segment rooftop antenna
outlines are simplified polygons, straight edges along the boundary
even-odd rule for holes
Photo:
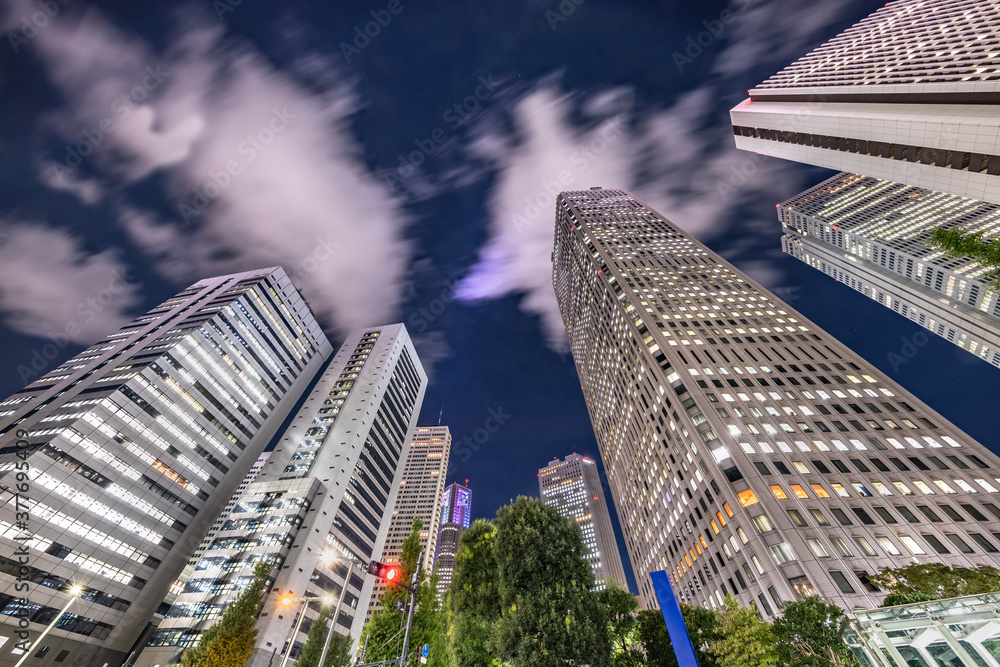
[[[443,408],[444,406],[442,404],[439,414],[438,426],[442,425],[441,424],[442,417],[443,413]]]

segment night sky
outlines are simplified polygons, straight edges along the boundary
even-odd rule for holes
[[[176,3],[51,1],[47,17],[40,2],[1,3],[4,43],[0,45],[0,252],[0,393],[3,397],[201,277],[280,264],[291,274],[336,345],[351,328],[403,321],[431,378],[420,422],[448,424],[455,438],[449,482],[470,479],[475,517],[487,517],[519,494],[537,495],[537,469],[573,451],[598,459],[598,451],[549,282],[555,191],[623,186],[720,253],[996,452],[988,416],[995,406],[996,369],[781,252],[774,204],[826,178],[831,172],[735,150],[727,113],[754,85],[884,4],[876,1],[631,2],[620,0],[385,0],[311,3],[223,0]],[[492,414],[503,425],[482,444],[468,441]]]

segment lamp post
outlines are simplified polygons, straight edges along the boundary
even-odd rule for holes
[[[298,598],[286,597],[281,600],[283,604],[288,605],[295,601],[302,602],[299,612],[299,615],[292,632],[288,640],[288,647],[283,656],[280,667],[286,667],[286,665],[293,647],[295,639],[298,633],[304,618],[304,614],[307,603],[313,601],[323,601],[328,604],[333,601],[327,596],[315,596],[313,597],[306,597]]]
[[[45,629],[15,665],[15,667],[20,667],[25,660],[29,657],[42,640],[49,632],[68,609],[74,601],[82,595],[84,589],[79,585],[74,585],[69,589],[70,598],[60,612],[53,619]]]
[[[344,577],[340,594],[338,600],[337,606],[332,616],[331,625],[326,638],[319,662],[317,667],[324,667],[326,658],[332,637],[335,631],[336,626],[343,600],[346,594],[346,588],[350,574],[350,567]],[[339,555],[333,552],[328,552],[324,557],[324,564],[329,568],[336,562],[340,560],[351,562],[363,569],[365,565],[359,561],[349,557],[342,553],[341,551]]]

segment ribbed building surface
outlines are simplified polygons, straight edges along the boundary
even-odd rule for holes
[[[119,665],[145,638],[152,618],[222,508],[332,350],[302,298],[280,267],[201,280],[45,375],[0,404],[0,539],[4,554],[0,571],[0,654],[4,661],[18,659],[15,631],[20,618],[27,619],[32,642],[67,603],[72,583],[84,586],[83,597],[72,604],[26,665],[40,665],[56,661],[74,665]],[[17,583],[17,554],[22,554],[29,568],[27,591]]]
[[[596,462],[573,452],[562,460],[554,460],[539,471],[539,491],[542,502],[555,508],[559,514],[576,522],[581,529],[587,549],[586,559],[594,574],[597,591],[612,584],[626,591],[628,587],[611,520],[610,511],[605,499]]]
[[[257,647],[247,666],[262,667],[288,653],[292,660],[297,656],[311,624],[321,611],[320,602],[281,604],[281,598],[344,597],[333,630],[357,638],[363,626],[374,579],[361,573],[340,555],[365,563],[381,557],[407,454],[426,386],[426,376],[403,324],[364,328],[350,333],[312,389],[260,473],[244,493],[136,663],[141,667],[176,662],[181,649],[193,645],[251,580],[253,565],[261,559],[271,560],[278,569],[259,618]],[[298,635],[292,636],[299,612],[306,614]]]
[[[435,556],[435,571],[439,576],[438,590],[442,596],[450,585],[454,573],[455,561],[461,536],[471,523],[471,492],[468,486],[454,482],[445,489],[441,503],[441,522],[438,534]]]
[[[867,577],[885,567],[901,567],[916,559],[962,566],[995,564],[1000,545],[1000,459],[740,271],[622,189],[563,192],[557,199],[553,284],[645,608],[657,607],[648,572],[662,569],[670,573],[681,601],[717,607],[727,592],[756,605],[764,617],[774,616],[783,602],[817,593],[846,609],[878,607],[884,594],[875,592]]]
[[[896,0],[749,91],[749,98],[730,111],[738,148],[759,153],[908,184],[960,196],[1000,203],[1000,15],[994,0]]]
[[[1000,304],[996,289],[989,286],[993,271],[968,258],[951,258],[926,243],[934,228],[961,229],[994,237],[1000,230],[1000,205],[969,199],[854,174],[841,173],[778,205],[778,215],[785,232],[781,242],[784,251],[996,366],[1000,366]]]

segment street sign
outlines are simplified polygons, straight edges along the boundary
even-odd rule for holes
[[[420,663],[422,664],[426,664],[427,662],[427,657],[423,656],[420,659]]]
[[[429,644],[425,644],[423,647],[422,653],[422,657],[426,659],[428,657],[429,651]]]

